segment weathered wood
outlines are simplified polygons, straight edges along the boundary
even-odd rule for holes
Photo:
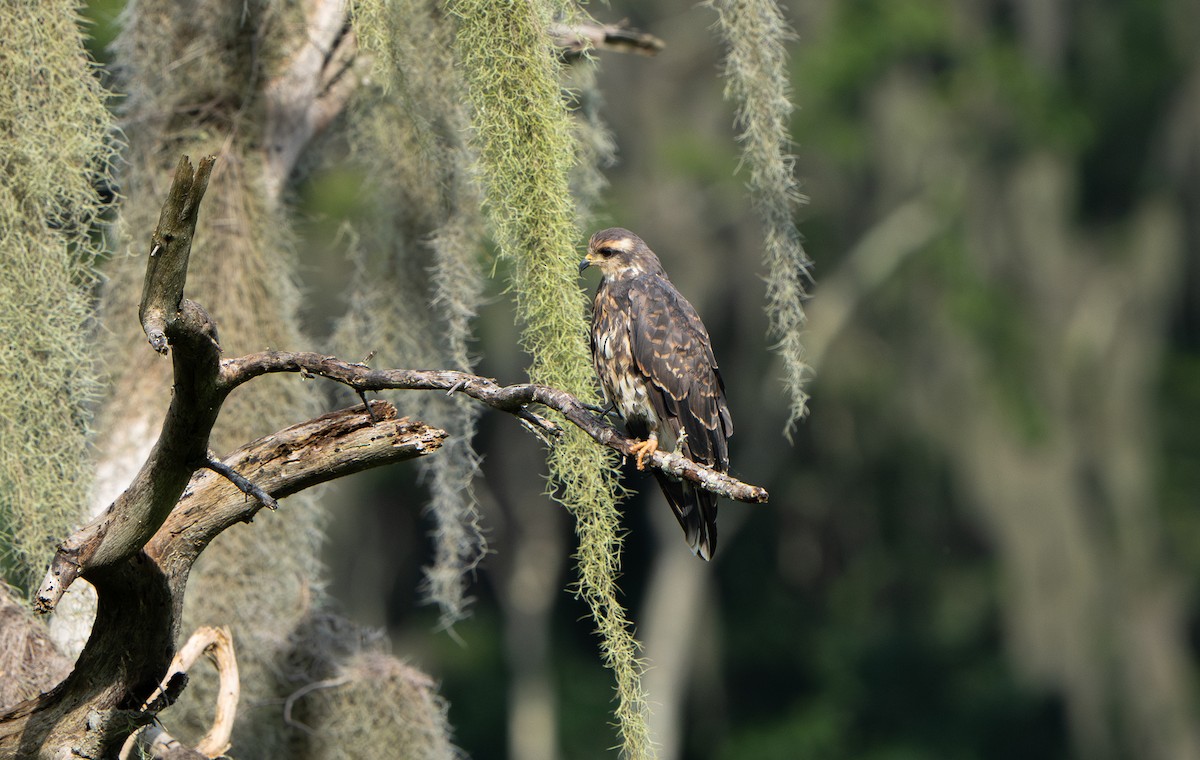
[[[360,405],[322,415],[249,443],[222,461],[278,500],[310,487],[371,468],[428,455],[439,448],[448,433],[425,423],[399,417],[394,406],[386,401],[373,400],[370,413]],[[146,553],[157,559],[172,579],[186,579],[185,572],[206,546],[225,529],[240,522],[250,522],[264,506],[261,502],[249,498],[219,474],[206,470],[197,472],[171,515],[146,547]],[[282,508],[278,519],[286,519],[286,508]]]
[[[182,297],[187,265],[199,208],[215,158],[209,156],[195,172],[186,157],[181,160],[154,234],[147,266],[140,317],[152,347],[162,352],[170,344],[175,379],[170,406],[155,446],[133,482],[110,507],[66,540],[59,548],[35,597],[35,610],[45,613],[53,609],[67,588],[78,577],[121,562],[137,553],[167,517],[194,471],[206,461],[209,436],[228,390],[218,382],[220,350],[214,324],[202,307]]]
[[[566,391],[535,384],[500,385],[491,379],[458,371],[444,370],[372,369],[362,364],[350,363],[331,356],[307,352],[269,351],[222,361],[221,382],[235,386],[266,373],[291,372],[321,376],[344,384],[360,392],[391,389],[410,390],[442,390],[451,393],[462,393],[495,409],[517,415],[538,429],[553,435],[560,432],[555,424],[530,411],[530,405],[538,404],[555,410],[598,442],[628,456],[634,455],[632,447],[637,441],[624,435],[595,414],[590,407]],[[648,464],[675,477],[685,479],[721,496],[746,503],[765,503],[770,496],[764,487],[745,483],[673,452],[659,450],[647,459]]]
[[[188,574],[201,551],[228,526],[252,520],[263,504],[247,497],[226,479],[208,469],[195,472],[175,509],[142,551],[114,565],[90,569],[85,577],[97,587],[98,611],[92,634],[71,675],[52,691],[0,712],[0,758],[67,757],[70,747],[85,747],[97,757],[104,756],[154,715],[137,710],[154,693],[173,656]],[[372,402],[373,417],[360,405],[298,424],[248,444],[222,460],[277,499],[318,484],[370,468],[429,454],[441,446],[446,432],[399,416],[391,404],[378,400]],[[277,519],[287,519],[285,504]]]
[[[188,158],[184,155],[180,160],[168,197],[162,208],[158,224],[151,237],[150,249],[139,312],[139,319],[152,347],[164,355],[167,349],[167,326],[178,311],[183,298],[192,241],[195,231],[200,204],[204,196],[215,160],[215,156],[208,156],[200,160],[199,168],[194,170]]]

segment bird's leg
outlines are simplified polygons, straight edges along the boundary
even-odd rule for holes
[[[637,442],[631,445],[631,453],[636,454],[636,464],[638,470],[645,470],[644,459],[647,456],[651,456],[658,448],[658,440],[655,434],[651,433],[646,440]]]

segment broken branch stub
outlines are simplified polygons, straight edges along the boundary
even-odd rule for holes
[[[167,325],[179,310],[183,297],[191,246],[201,201],[205,193],[216,157],[211,155],[201,159],[198,168],[194,170],[187,156],[181,157],[167,199],[162,208],[158,224],[151,238],[151,244],[139,312],[139,319],[152,347],[160,354],[167,353]]]

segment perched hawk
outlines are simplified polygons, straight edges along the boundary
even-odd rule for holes
[[[595,265],[603,275],[593,305],[591,345],[595,368],[608,401],[614,405],[624,419],[630,436],[646,440],[635,446],[638,469],[644,469],[644,457],[661,447],[723,472],[728,469],[728,440],[734,429],[708,334],[693,306],[672,285],[656,256],[638,236],[623,228],[610,228],[593,234],[580,270]],[[693,551],[707,561],[716,550],[716,495],[656,470],[654,474]]]

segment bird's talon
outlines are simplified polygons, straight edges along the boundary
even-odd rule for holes
[[[652,435],[647,440],[634,443],[631,447],[631,453],[636,454],[636,465],[638,470],[645,470],[644,458],[648,456],[652,456],[658,447],[658,442],[656,437]]]

